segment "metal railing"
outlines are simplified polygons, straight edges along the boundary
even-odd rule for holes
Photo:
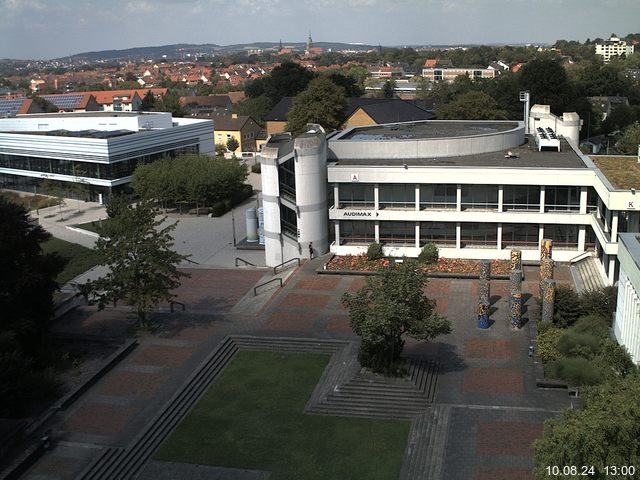
[[[178,305],[181,306],[181,310],[184,311],[185,311],[186,307],[184,303],[173,300],[170,300],[169,303],[170,308],[170,312],[174,313],[174,305]]]
[[[277,269],[281,267],[283,267],[282,270],[284,270],[284,266],[293,262],[297,262],[297,266],[300,266],[301,263],[300,258],[296,258],[293,258],[282,263],[273,267],[273,270],[274,274],[277,274]]]
[[[235,266],[238,267],[240,262],[244,263],[246,265],[253,266],[255,267],[256,265],[241,258],[237,257],[235,259]]]
[[[282,288],[283,284],[283,283],[282,279],[278,277],[279,278],[274,278],[268,281],[254,287],[254,296],[257,296],[257,290],[262,287],[272,283],[275,282],[279,282],[279,288]]]

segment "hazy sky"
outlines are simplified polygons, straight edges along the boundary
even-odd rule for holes
[[[571,39],[583,41],[587,38],[606,37],[613,32],[620,35],[640,31],[640,0],[192,0],[0,0],[0,58],[23,58],[48,59],[88,51],[182,43],[214,43],[223,45],[259,41],[305,42],[309,28],[315,41],[361,42],[376,45],[484,43],[552,43],[558,39]]]

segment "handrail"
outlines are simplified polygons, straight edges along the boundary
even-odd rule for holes
[[[254,296],[257,296],[257,289],[261,287],[265,286],[275,281],[278,281],[279,283],[279,287],[282,288],[283,284],[283,282],[281,278],[277,277],[254,287]]]
[[[243,259],[239,257],[236,257],[235,260],[235,266],[237,267],[239,266],[238,263],[240,261],[244,263],[246,265],[254,266],[255,267],[256,265]]]
[[[173,300],[170,300],[169,303],[170,308],[170,312],[174,313],[174,305],[176,304],[181,306],[182,307],[182,311],[185,311],[186,307],[184,303]]]
[[[572,264],[578,261],[588,257],[592,257],[592,251],[590,250],[585,250],[585,251],[576,256],[569,260],[569,264]]]
[[[301,262],[300,263],[300,258],[296,257],[288,260],[280,264],[273,267],[273,270],[274,274],[277,274],[277,269],[280,267],[284,267],[285,265],[294,261],[296,261],[298,266],[300,266]]]

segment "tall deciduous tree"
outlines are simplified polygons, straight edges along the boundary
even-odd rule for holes
[[[640,143],[640,122],[636,122],[625,129],[622,136],[618,142],[617,146],[622,153],[632,155],[637,154]]]
[[[48,365],[46,358],[48,324],[54,310],[52,296],[58,286],[54,279],[64,266],[64,260],[56,255],[42,253],[41,244],[51,236],[41,227],[31,222],[25,209],[0,197],[0,417],[18,417],[24,415],[34,401],[46,396],[55,390],[55,381],[45,372]]]
[[[563,474],[562,466],[594,465],[597,474],[588,478],[603,479],[612,477],[605,475],[604,467],[608,465],[617,467],[635,465],[635,476],[629,475],[619,478],[637,478],[640,461],[640,379],[636,374],[623,377],[614,378],[608,382],[597,386],[585,388],[581,393],[584,405],[582,410],[566,410],[561,418],[546,420],[544,430],[544,437],[535,442],[535,476],[541,480],[569,478]],[[560,466],[560,475],[550,475],[547,466]]]
[[[320,123],[326,130],[338,129],[343,121],[343,114],[346,107],[346,103],[344,89],[336,85],[327,78],[317,78],[310,83],[307,89],[294,98],[293,104],[288,116],[287,129],[295,134],[303,132],[307,123]]]
[[[450,120],[454,119],[467,120],[502,120],[507,118],[507,113],[503,110],[499,109],[498,105],[492,97],[485,93],[477,91],[470,91],[461,95],[451,102],[438,108],[437,115],[439,119]]]
[[[133,308],[141,325],[146,325],[147,314],[156,309],[160,302],[169,301],[176,296],[171,291],[180,285],[180,278],[188,275],[177,268],[178,264],[189,257],[174,252],[171,234],[177,224],[162,227],[165,219],[156,219],[156,212],[149,202],[143,202],[134,206],[130,205],[120,211],[101,231],[101,236],[96,243],[96,251],[100,254],[103,264],[109,267],[109,273],[97,280],[86,284],[86,289],[97,295],[99,307],[103,308],[107,303],[121,301]]]
[[[359,355],[360,364],[376,371],[393,372],[403,350],[405,335],[423,341],[430,340],[439,335],[451,333],[451,322],[435,312],[435,302],[424,295],[423,290],[427,282],[427,275],[413,262],[408,260],[399,265],[391,266],[382,270],[375,276],[368,278],[363,288],[354,294],[345,293],[341,301],[349,311],[351,328],[362,340]]]
[[[564,111],[572,106],[573,96],[572,87],[570,83],[565,69],[557,60],[550,58],[537,58],[526,64],[521,71],[520,82],[523,88],[530,91],[532,105],[536,103],[550,105],[555,114],[562,114]]]

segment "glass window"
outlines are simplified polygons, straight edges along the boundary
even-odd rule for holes
[[[339,184],[339,208],[351,208],[355,207],[360,208],[374,208],[374,184],[364,184],[354,183],[352,184]]]
[[[379,223],[380,243],[407,246],[415,246],[415,222],[401,222],[385,221]]]
[[[493,223],[461,223],[461,246],[473,248],[476,247],[497,247],[497,224]]]
[[[297,217],[295,211],[292,210],[284,206],[281,206],[281,221],[282,233],[292,238],[297,239],[298,235],[297,226]]]
[[[420,185],[420,209],[457,209],[457,185],[442,185]]]
[[[456,243],[456,223],[428,222],[420,222],[420,246],[423,246],[428,243],[433,243],[439,246],[451,246],[455,247]]]
[[[489,210],[497,210],[498,204],[498,186],[494,185],[462,185],[462,209]]]
[[[539,228],[538,224],[502,224],[502,248],[519,247],[530,249],[537,249],[539,244]]]
[[[342,244],[347,244],[352,243],[356,244],[371,243],[375,241],[375,222],[371,221],[340,221],[339,225],[340,233],[340,239]]]
[[[73,161],[68,160],[52,159],[51,161],[52,171],[53,173],[65,175],[73,175]]]
[[[388,208],[415,209],[415,185],[402,184],[396,185],[383,184],[379,186],[379,208]]]
[[[597,212],[598,206],[599,197],[597,193],[593,187],[588,187],[587,202],[587,213],[592,213]]]
[[[580,187],[568,186],[547,186],[545,189],[545,211],[579,211],[580,197]]]
[[[579,227],[576,225],[552,225],[544,225],[544,237],[547,238],[552,239],[554,248],[563,249],[577,249],[578,245],[578,233]]]
[[[503,210],[506,211],[522,210],[535,211],[539,211],[540,205],[540,186],[503,186]]]

